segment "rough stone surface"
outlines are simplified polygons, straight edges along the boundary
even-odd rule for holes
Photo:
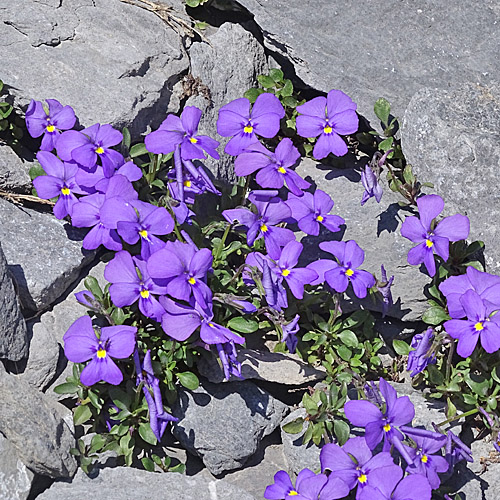
[[[71,483],[59,482],[54,483],[50,488],[37,497],[38,500],[80,500],[84,498],[92,498],[96,500],[135,500],[139,499],[158,500],[191,500],[196,499],[237,500],[256,500],[260,497],[255,497],[223,479],[212,479],[197,477],[189,477],[179,474],[171,473],[159,474],[131,468],[119,467],[121,468],[107,468],[99,471],[99,475],[92,480],[80,470]]]
[[[27,356],[28,352],[28,339],[26,325],[20,309],[20,305],[17,297],[12,279],[8,269],[7,261],[0,244],[0,349],[0,359],[7,359],[11,361],[18,361]]]
[[[133,134],[143,133],[149,123],[159,124],[168,110],[176,112],[178,108],[169,109],[173,85],[188,68],[188,60],[181,47],[179,35],[163,21],[146,9],[116,0],[73,0],[41,2],[34,0],[20,0],[15,2],[4,2],[1,13],[0,56],[3,62],[2,78],[10,95],[15,98],[15,105],[24,109],[30,99],[54,98],[65,104],[73,106],[82,124],[88,126],[95,122],[110,123],[117,127],[128,126]]]
[[[500,162],[500,85],[492,83],[488,85],[469,84],[452,91],[445,89],[423,89],[414,95],[405,114],[402,132],[402,144],[404,153],[420,179],[434,184],[435,192],[444,198],[446,214],[461,213],[467,215],[471,222],[471,240],[483,240],[486,245],[485,252],[486,262],[491,273],[500,271],[500,232],[497,222],[500,212],[500,194],[497,188]]]
[[[389,0],[383,3],[334,0],[321,0],[306,4],[303,0],[239,0],[253,15],[262,31],[266,47],[291,63],[298,76],[308,85],[315,89],[327,92],[333,88],[345,91],[358,103],[358,111],[374,123],[378,123],[373,113],[374,102],[381,96],[391,101],[394,115],[402,118],[405,109],[414,93],[424,87],[448,88],[466,82],[486,82],[498,76],[500,43],[498,28],[500,20],[500,8],[496,0],[483,0],[454,4],[451,10],[448,0]]]
[[[32,183],[29,174],[29,170],[33,164],[32,162],[21,159],[13,150],[10,146],[0,143],[0,189],[11,192],[24,193],[31,193]]]
[[[315,382],[326,377],[326,371],[315,368],[303,361],[298,356],[287,353],[276,353],[263,351],[259,351],[252,349],[238,349],[238,359],[241,363],[241,372],[244,380],[254,379],[294,386]],[[197,366],[201,374],[207,378],[210,382],[219,383],[224,380],[224,374],[215,356],[205,356],[200,359]],[[240,380],[237,377],[232,376],[230,381]]]
[[[88,271],[75,288],[68,292],[65,298],[51,309],[43,314],[34,322],[28,324],[31,337],[29,356],[26,364],[18,376],[41,390],[45,390],[55,377],[61,373],[67,364],[63,351],[63,336],[74,321],[85,314],[87,309],[76,301],[74,294],[85,289],[84,281],[87,276],[95,277],[103,289],[106,283],[103,275],[105,263],[99,263],[89,271]],[[56,394],[49,390],[48,393],[57,398]],[[65,379],[58,382],[63,383]]]
[[[32,481],[34,477],[34,473],[28,469],[18,457],[16,451],[6,438],[0,432],[0,499],[11,500],[26,500],[30,491]]]
[[[27,383],[0,370],[0,426],[0,430],[15,448],[19,457],[28,468],[39,474],[55,478],[73,476],[77,467],[75,459],[69,452],[70,448],[75,446],[75,438],[67,423],[68,410],[58,403],[51,400]]]
[[[308,236],[301,240],[304,245],[304,260],[313,261],[322,258],[332,258],[331,254],[321,251],[318,246],[319,241],[334,240],[355,240],[365,253],[365,260],[361,268],[380,276],[380,269],[383,264],[389,277],[394,274],[395,278],[392,288],[394,305],[388,312],[389,316],[408,321],[417,321],[428,307],[423,291],[425,285],[430,284],[430,278],[419,271],[418,266],[410,266],[407,262],[407,254],[414,244],[400,235],[401,224],[408,213],[399,207],[398,202],[402,200],[401,196],[389,190],[385,179],[381,179],[384,192],[381,203],[377,204],[373,197],[362,207],[360,203],[364,190],[360,180],[360,174],[353,167],[361,167],[367,162],[346,157],[346,169],[331,168],[305,158],[296,170],[302,176],[330,195],[335,202],[334,213],[343,217],[346,222],[346,229],[335,234],[323,229],[318,237]],[[355,297],[350,286],[347,292],[349,299],[342,306],[344,311],[356,310],[360,306],[372,310],[381,311],[381,302],[374,303],[369,297],[360,301]]]
[[[90,261],[95,252],[83,251],[81,242],[85,233],[73,227],[67,222],[58,220],[51,214],[40,213],[24,207],[17,206],[0,198],[0,237],[9,269],[15,280],[23,308],[30,310],[40,310],[46,308],[58,298],[78,276],[81,268]]]
[[[248,381],[242,381],[229,384],[212,384],[204,381],[196,391],[181,390],[177,401],[173,408],[173,414],[181,420],[173,426],[173,434],[187,450],[201,457],[205,465],[212,473],[217,475],[229,470],[240,468],[256,451],[263,437],[271,433],[279,424],[287,410],[287,406],[275,399],[265,391]]]
[[[194,78],[200,78],[202,86],[197,87],[199,94],[189,98],[186,104],[198,107],[204,112],[200,123],[199,132],[215,138],[221,141],[221,146],[219,150],[222,158],[218,161],[208,158],[205,164],[218,179],[234,180],[233,157],[222,152],[229,138],[222,138],[216,134],[216,124],[219,108],[237,98],[241,98],[244,92],[257,85],[257,76],[267,71],[267,61],[263,48],[252,34],[237,24],[224,23],[209,40],[211,45],[204,43],[194,43],[190,49],[191,71]]]

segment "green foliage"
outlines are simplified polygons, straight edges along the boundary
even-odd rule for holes
[[[12,105],[5,100],[3,96],[6,94],[4,87],[4,83],[0,79],[0,143],[4,142],[17,152],[19,152],[21,146],[20,142],[24,135],[26,128],[23,120],[16,113]]]

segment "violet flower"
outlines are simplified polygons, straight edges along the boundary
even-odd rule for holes
[[[383,413],[379,408],[369,401],[357,400],[348,401],[344,407],[345,415],[352,425],[365,428],[365,436],[366,442],[370,449],[374,449],[379,442],[384,438],[384,452],[389,448],[389,443],[393,443],[396,439],[401,440],[403,436],[397,427],[408,423],[412,421],[415,415],[415,409],[408,396],[398,397],[395,389],[391,386],[382,378],[380,378],[379,388],[385,399],[386,407]]]
[[[335,290],[340,293],[344,292],[351,281],[355,295],[359,298],[366,297],[368,289],[374,286],[375,280],[372,274],[364,270],[356,269],[364,262],[364,252],[353,239],[346,242],[341,242],[333,241],[320,243],[319,247],[323,250],[332,254],[339,260],[337,261],[321,259],[308,265],[307,267],[317,272],[319,278],[311,283],[315,285],[325,281]]]
[[[75,176],[79,167],[75,163],[61,162],[56,156],[49,152],[40,150],[37,154],[37,158],[47,175],[43,175],[36,177],[33,181],[34,186],[40,198],[49,199],[59,197],[53,209],[54,214],[56,218],[61,219],[68,215],[72,215],[73,207],[78,201],[75,194],[85,194],[75,181]]]
[[[466,239],[469,235],[470,225],[469,219],[465,216],[458,214],[444,218],[437,225],[433,224],[434,219],[441,213],[444,207],[444,200],[439,195],[426,195],[417,199],[417,203],[420,219],[414,216],[407,217],[401,227],[401,235],[418,245],[409,251],[407,259],[409,264],[414,265],[424,263],[430,276],[434,277],[436,270],[434,256],[434,252],[446,262],[449,256],[449,241],[453,242]]]
[[[100,304],[91,292],[87,290],[82,290],[82,291],[74,293],[76,300],[82,305],[86,307],[91,310],[98,311],[100,310]]]
[[[258,141],[257,134],[266,138],[272,138],[278,133],[280,126],[280,120],[284,117],[285,113],[284,109],[279,100],[276,96],[270,93],[262,93],[257,98],[251,110],[249,100],[245,98],[236,99],[220,108],[217,123],[217,132],[224,137],[231,137],[224,150],[227,154],[235,156],[245,151],[248,146]]]
[[[97,192],[105,193],[109,184],[110,178],[105,176],[102,166],[96,165],[93,169],[89,170],[83,168],[79,168],[75,178],[79,186],[88,194],[93,194]],[[121,175],[127,178],[131,182],[139,180],[142,176],[142,170],[131,161],[129,161],[118,167],[112,175]]]
[[[64,351],[68,360],[79,364],[91,360],[81,373],[80,378],[83,385],[91,386],[100,381],[104,381],[113,385],[119,385],[123,380],[123,374],[111,358],[122,359],[128,358],[133,352],[136,344],[135,339],[137,328],[123,325],[106,327],[102,328],[98,339],[92,325],[92,319],[88,316],[83,316],[72,324],[64,335]]]
[[[358,130],[359,122],[356,112],[356,104],[346,94],[339,90],[331,90],[326,97],[317,97],[295,108],[300,115],[296,118],[297,132],[300,136],[308,138],[319,137],[313,151],[313,157],[319,160],[332,153],[336,156],[344,156],[348,151],[346,143],[342,139],[339,134],[344,135],[352,134]]]
[[[242,378],[241,371],[241,363],[237,359],[237,354],[235,345],[234,341],[230,341],[222,344],[218,343],[217,342],[216,346],[223,368],[225,380],[229,380],[232,374],[233,375],[239,378]]]
[[[107,265],[104,272],[104,277],[112,284],[109,290],[112,302],[117,307],[129,306],[138,301],[140,311],[146,316],[160,322],[165,311],[153,295],[162,295],[166,293],[166,287],[155,284],[148,274],[146,262],[136,257],[132,257],[127,251],[119,251],[115,256]]]
[[[361,180],[362,184],[365,189],[361,202],[362,207],[371,197],[375,197],[377,203],[380,203],[383,193],[382,187],[380,185],[377,177],[372,168],[367,164],[361,174]]]
[[[431,500],[432,489],[426,477],[419,474],[413,474],[402,479],[403,473],[401,468],[396,472],[387,474],[383,467],[372,472],[374,486],[369,486],[363,489],[361,494],[358,500]]]
[[[295,353],[296,348],[298,341],[296,335],[300,329],[299,324],[300,316],[297,314],[289,323],[280,325],[282,329],[283,335],[281,341],[286,343],[286,345],[290,353]]]
[[[385,269],[382,264],[381,266],[382,283],[377,283],[377,291],[380,293],[382,302],[382,318],[384,318],[393,304],[393,299],[391,289],[394,279],[394,275],[389,279],[387,279],[387,274]]]
[[[300,157],[300,153],[289,138],[285,138],[280,141],[273,153],[267,149],[259,142],[254,143],[247,147],[243,153],[239,154],[235,161],[235,174],[238,176],[246,176],[251,174],[258,170],[256,177],[256,181],[261,187],[266,188],[278,189],[283,187],[285,183],[288,189],[295,195],[300,196],[303,194],[302,189],[306,189],[310,187],[310,183],[306,181],[290,168],[295,165]]]
[[[434,337],[433,329],[430,327],[424,332],[413,336],[410,347],[415,350],[410,351],[408,358],[407,369],[410,373],[410,377],[414,377],[420,373],[430,364],[436,363],[436,357],[435,353],[430,353],[430,351]]]
[[[340,226],[346,223],[342,217],[335,215],[330,215],[330,211],[333,209],[334,203],[330,196],[320,189],[316,189],[315,194],[305,193],[299,197],[292,194],[288,196],[286,203],[291,210],[292,216],[297,222],[300,229],[307,234],[316,236],[319,235],[320,224],[332,232],[336,232],[340,231]]]
[[[31,136],[37,138],[43,134],[40,150],[44,151],[52,151],[56,146],[56,141],[61,131],[70,129],[75,125],[76,119],[74,111],[72,107],[68,105],[63,107],[60,102],[54,99],[46,99],[49,110],[48,115],[40,101],[31,100],[25,115],[26,126]]]
[[[462,460],[465,460],[470,463],[474,462],[472,455],[472,450],[460,440],[460,438],[454,434],[451,430],[448,430],[446,443],[445,450],[445,457],[449,465],[449,469],[453,470],[455,464]]]
[[[453,338],[458,339],[457,353],[464,358],[469,357],[474,350],[479,339],[483,348],[489,353],[497,352],[500,348],[500,316],[497,306],[486,305],[477,292],[471,289],[464,293],[460,299],[461,304],[467,316],[467,320],[452,319],[445,322],[444,327],[447,333]]]

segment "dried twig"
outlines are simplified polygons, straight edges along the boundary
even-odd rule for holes
[[[6,191],[0,190],[0,197],[4,198],[16,204],[22,205],[24,202],[28,202],[46,205],[53,206],[56,204],[49,200],[42,199],[32,195],[26,195],[8,192]]]

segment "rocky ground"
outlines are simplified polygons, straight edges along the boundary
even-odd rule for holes
[[[0,2],[0,75],[14,107],[22,116],[30,99],[54,98],[73,107],[83,127],[96,122],[128,127],[136,139],[187,104],[204,109],[201,133],[213,133],[218,108],[256,84],[256,76],[277,65],[309,95],[338,87],[358,102],[358,112],[377,130],[372,104],[378,97],[387,97],[400,120],[403,152],[421,180],[431,182],[446,202],[446,212],[467,214],[471,220],[472,238],[486,241],[485,262],[490,273],[500,270],[499,195],[496,179],[500,160],[500,89],[499,85],[500,5],[497,0],[466,2],[391,0],[370,2],[250,0],[216,2],[217,7],[187,12],[181,0],[21,0]],[[79,469],[68,449],[75,444],[71,414],[51,389],[65,379],[67,368],[62,349],[62,337],[69,325],[84,312],[73,297],[90,273],[102,282],[103,267],[95,253],[81,251],[82,234],[41,208],[27,208],[6,194],[0,200],[0,358],[0,467],[0,499],[77,499],[84,495],[99,499],[261,499],[265,488],[280,468],[296,473],[303,467],[319,468],[317,447],[298,447],[298,438],[280,431],[282,424],[293,418],[301,389],[321,381],[323,372],[306,367],[297,357],[248,347],[241,353],[246,381],[222,383],[210,362],[199,367],[205,378],[199,390],[182,392],[175,413],[184,416],[174,429],[166,452],[187,460],[187,475],[150,473],[132,468],[113,467],[112,455],[90,479]],[[416,330],[426,305],[422,289],[430,279],[408,265],[405,257],[411,245],[398,234],[402,219],[396,195],[386,188],[381,203],[359,204],[363,190],[357,169],[332,170],[309,160],[298,166],[298,172],[333,197],[337,210],[347,221],[346,239],[355,239],[366,252],[366,268],[377,273],[382,263],[396,278],[393,289],[396,304],[378,326],[382,334],[401,339]],[[498,499],[499,460],[490,442],[478,441],[472,446],[476,463],[462,469],[450,484],[471,499]],[[33,165],[33,155],[25,151],[20,157],[0,143],[0,192],[30,194],[29,168]],[[411,396],[422,422],[443,420],[444,413],[406,385],[397,389]],[[220,162],[207,163],[218,179],[232,180],[232,159],[224,154]],[[211,24],[194,43],[191,16],[197,16]],[[363,166],[357,158],[346,159],[346,166]],[[376,310],[377,306],[368,301],[362,306]]]

